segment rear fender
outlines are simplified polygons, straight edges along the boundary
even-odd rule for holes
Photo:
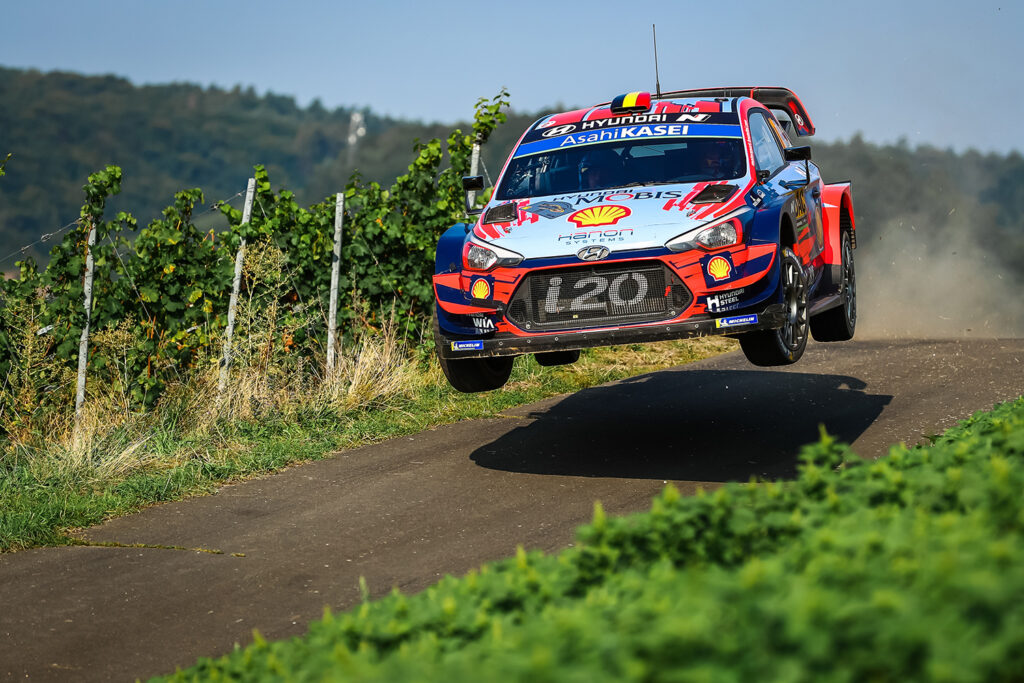
[[[856,244],[851,182],[845,182],[825,184],[822,194],[822,216],[824,225],[825,241],[824,260],[826,264],[838,266],[842,263],[841,246],[841,229],[845,224],[850,230],[854,245]],[[844,222],[842,216],[845,209],[847,218]]]

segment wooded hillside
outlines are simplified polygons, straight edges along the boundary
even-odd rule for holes
[[[0,187],[0,258],[75,219],[82,202],[82,186],[89,174],[109,164],[118,164],[124,171],[123,193],[111,200],[111,209],[131,211],[142,225],[159,216],[178,190],[201,186],[209,203],[239,193],[256,163],[265,165],[276,184],[294,191],[300,204],[313,203],[344,187],[353,171],[386,184],[405,171],[413,142],[446,135],[451,125],[401,121],[347,108],[329,110],[317,103],[300,108],[291,97],[257,94],[252,90],[207,88],[186,84],[135,87],[125,79],[0,68],[0,157],[13,152]],[[897,233],[934,247],[966,239],[1018,278],[1024,271],[1024,217],[1017,208],[1024,204],[1024,158],[1017,149],[1003,154],[958,153],[934,148],[899,145],[878,146],[856,138],[844,143],[813,142],[814,157],[828,180],[852,179],[860,239]],[[495,178],[510,147],[537,114],[512,114],[495,132],[483,153],[488,176]],[[48,245],[43,243],[29,253],[45,262]],[[3,271],[14,270],[12,258],[0,266]]]

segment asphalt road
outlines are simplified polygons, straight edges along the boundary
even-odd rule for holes
[[[968,415],[1024,393],[1024,339],[951,342],[875,341],[810,346],[801,362],[784,370],[757,370],[736,353],[509,410],[502,418],[464,422],[339,454],[336,458],[296,467],[270,477],[224,488],[216,495],[160,506],[90,529],[82,536],[94,542],[218,549],[224,554],[172,549],[89,546],[50,548],[0,555],[0,675],[12,680],[126,680],[169,672],[250,642],[253,627],[270,640],[298,634],[329,605],[340,610],[359,601],[358,578],[364,575],[375,596],[395,586],[408,593],[420,590],[447,573],[460,574],[484,562],[513,554],[516,544],[552,552],[572,543],[574,527],[589,519],[595,498],[612,514],[643,510],[667,480],[686,493],[752,477],[786,478],[794,475],[800,446],[817,438],[820,423],[865,457],[879,457],[896,441],[915,443]]]

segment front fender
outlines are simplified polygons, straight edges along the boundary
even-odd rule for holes
[[[445,273],[452,273],[457,272],[461,269],[462,249],[469,226],[464,223],[457,223],[443,233],[438,242],[435,253],[435,275]]]

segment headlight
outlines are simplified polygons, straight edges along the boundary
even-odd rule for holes
[[[698,248],[713,250],[741,243],[743,237],[742,232],[743,219],[749,211],[749,207],[742,207],[703,225],[688,231],[669,240],[665,245],[670,250],[680,252]]]
[[[466,270],[487,271],[499,266],[514,266],[519,264],[523,259],[522,255],[494,245],[487,245],[472,241],[467,241],[463,250],[463,265]]]
[[[696,236],[695,241],[701,245],[708,249],[715,249],[736,244],[739,240],[740,231],[737,228],[735,221],[728,221],[703,230]]]

